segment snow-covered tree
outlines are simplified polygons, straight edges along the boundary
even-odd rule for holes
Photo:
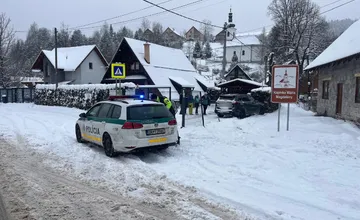
[[[212,56],[212,49],[209,42],[206,42],[205,47],[205,55],[207,59],[211,58]]]
[[[204,44],[209,41],[212,41],[214,28],[210,25],[213,23],[209,20],[206,19],[204,20],[203,21],[204,24],[201,24],[200,29],[200,31],[204,34],[204,38],[203,43]]]
[[[11,45],[13,44],[15,33],[12,27],[11,26],[11,20],[4,14],[6,13],[2,13],[1,15],[0,13],[0,87],[4,87],[5,88],[11,85],[12,81],[11,82],[11,77],[16,77],[16,73],[14,72],[13,71],[12,65],[12,60],[10,59],[10,55]]]
[[[88,44],[94,44],[98,46],[99,48],[102,36],[100,32],[100,31],[97,30],[97,32],[96,30],[88,40]]]
[[[151,25],[151,23],[148,19],[144,18],[141,23],[141,29],[143,32],[147,30],[148,29],[150,29]]]
[[[157,22],[153,22],[152,27],[154,43],[162,45],[164,45],[165,41],[164,43],[163,34],[163,27],[161,23]]]
[[[70,47],[70,33],[67,26],[63,23],[61,26],[59,32],[58,30],[57,42],[57,46],[60,47]]]
[[[310,0],[299,0],[295,1],[291,0],[272,0],[272,2],[268,8],[273,21],[275,22],[275,27],[279,38],[277,39],[279,46],[274,49],[285,50],[283,56],[289,56],[295,59],[299,65],[300,73],[303,72],[304,65],[315,37],[320,34],[326,32],[324,25],[324,19],[320,15],[320,7]],[[275,57],[278,58],[278,51],[272,51],[275,52]]]
[[[143,30],[140,28],[135,32],[134,37],[134,38],[138,40],[142,40],[143,38]]]
[[[196,58],[200,58],[202,55],[202,51],[201,47],[200,42],[197,41],[195,44],[195,45],[193,53],[193,57]]]
[[[105,23],[101,30],[102,36],[101,35],[101,40],[99,46],[100,49],[107,61],[111,61],[112,58],[116,49],[115,50],[115,45],[110,35],[109,26],[106,24]]]
[[[75,30],[72,35],[70,40],[70,44],[72,47],[76,46],[80,46],[88,44],[87,43],[87,38],[86,36],[82,34],[81,30]]]

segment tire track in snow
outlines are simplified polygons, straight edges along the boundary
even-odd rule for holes
[[[72,188],[80,192],[83,192],[89,195],[100,197],[113,202],[118,202],[119,206],[123,206],[130,207],[137,210],[137,212],[146,214],[147,216],[151,216],[160,219],[186,219],[164,208],[158,207],[150,203],[137,202],[130,198],[118,194],[110,193],[104,190],[92,187],[93,186],[86,185],[78,181],[49,171],[39,166],[39,161],[27,162],[24,160],[13,160],[12,163],[14,165],[19,169],[22,175],[31,180],[37,183],[39,180],[47,182],[46,184],[56,183],[69,188]],[[25,144],[26,142],[23,138],[18,136],[18,140],[19,144]],[[11,150],[9,147],[8,149],[10,152]]]
[[[6,208],[5,207],[3,200],[3,198],[0,192],[0,220],[9,220],[9,219]]]

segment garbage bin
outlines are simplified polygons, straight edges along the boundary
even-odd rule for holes
[[[2,101],[3,103],[7,103],[8,102],[7,95],[2,95]]]

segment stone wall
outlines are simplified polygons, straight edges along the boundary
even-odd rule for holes
[[[318,87],[319,89],[317,104],[317,113],[321,115],[325,114],[332,117],[339,117],[344,119],[357,121],[360,120],[360,103],[355,103],[356,80],[356,76],[360,77],[360,59],[355,59],[355,58],[350,61],[333,66],[328,66],[320,69],[318,73],[319,73]],[[337,93],[337,83],[343,83],[342,111],[342,115],[336,115]],[[329,99],[323,99],[323,80],[329,80]]]

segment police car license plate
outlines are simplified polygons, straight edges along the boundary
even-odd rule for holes
[[[161,129],[156,129],[146,130],[146,135],[151,136],[149,135],[154,135],[165,134],[165,128],[159,128]]]

